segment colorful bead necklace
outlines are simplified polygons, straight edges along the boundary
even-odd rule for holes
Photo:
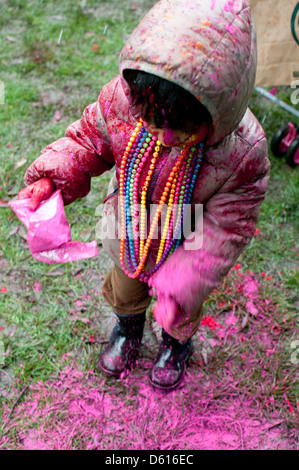
[[[123,270],[131,278],[138,278],[146,283],[150,278],[176,249],[180,243],[185,210],[191,199],[198,174],[201,166],[204,146],[203,142],[195,146],[183,146],[181,152],[170,173],[151,224],[147,239],[145,240],[147,213],[146,203],[147,193],[161,148],[161,142],[144,128],[142,120],[140,119],[128,143],[121,162],[119,183],[120,189],[121,231],[120,262]],[[146,272],[144,270],[151,243],[164,206],[167,200],[167,211],[163,230],[158,251],[155,267],[150,271]],[[141,193],[141,209],[139,214],[138,190],[140,177],[145,164],[150,158],[150,164]],[[125,263],[125,256],[127,260],[128,268]]]

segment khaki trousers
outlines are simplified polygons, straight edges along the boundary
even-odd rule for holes
[[[149,287],[147,283],[134,279],[129,278],[118,266],[114,265],[113,269],[108,273],[104,281],[102,291],[103,296],[106,301],[112,308],[117,315],[132,315],[139,314],[145,311],[150,305],[152,298],[149,294]],[[173,329],[170,334],[177,339],[184,341],[188,339],[195,334],[199,326],[203,312],[202,306],[200,306],[190,315],[184,315],[180,318]]]

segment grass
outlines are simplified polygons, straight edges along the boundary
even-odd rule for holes
[[[215,319],[218,326],[203,326],[196,339],[197,349],[192,359],[184,388],[167,397],[151,394],[143,379],[156,350],[144,347],[140,368],[124,381],[116,382],[89,372],[96,369],[97,356],[106,338],[100,316],[104,308],[100,295],[100,285],[110,263],[103,252],[99,258],[61,265],[47,265],[33,261],[26,245],[26,231],[4,203],[15,197],[23,186],[22,180],[25,169],[37,156],[44,146],[62,136],[68,124],[79,119],[85,106],[96,100],[100,88],[118,73],[118,55],[128,35],[143,14],[155,2],[87,1],[78,4],[70,1],[6,0],[0,5],[0,79],[5,83],[5,103],[0,106],[0,218],[0,339],[4,346],[4,364],[0,365],[0,448],[20,449],[24,445],[23,436],[36,429],[41,440],[46,441],[42,429],[51,431],[51,446],[61,446],[54,432],[59,422],[70,439],[64,448],[126,448],[129,442],[136,448],[190,448],[190,441],[200,448],[200,441],[189,440],[193,432],[190,423],[202,431],[206,426],[216,433],[237,428],[238,418],[231,409],[233,403],[239,401],[238,413],[250,409],[253,415],[241,418],[276,419],[280,422],[287,440],[282,445],[294,447],[298,413],[297,364],[294,344],[298,339],[297,319],[298,303],[298,169],[292,169],[270,154],[272,168],[269,189],[261,210],[257,233],[224,283],[207,301],[205,315]],[[95,238],[95,211],[105,195],[109,173],[93,180],[90,195],[66,208],[73,238],[88,241]],[[254,92],[250,105],[270,139],[277,129],[293,117]],[[89,433],[83,434],[79,424],[72,434],[70,425],[74,400],[66,386],[65,367],[70,370],[68,379],[77,391],[77,400],[84,400],[85,394],[98,410],[93,419],[80,416]],[[253,279],[259,287],[253,302],[259,312],[255,315],[249,313],[245,287]],[[290,104],[291,87],[279,87],[277,96]],[[30,421],[26,416],[32,403],[38,403],[39,415]],[[126,411],[126,421],[114,411],[118,408]],[[111,414],[97,408],[99,398]],[[165,432],[172,423],[176,423],[176,432]],[[64,395],[58,395],[57,383],[62,384]],[[245,433],[236,445],[242,448]],[[98,427],[99,437],[94,434],[95,421]],[[83,376],[76,376],[74,370],[81,371]],[[123,429],[119,435],[112,429]],[[265,442],[259,446],[276,445]],[[106,430],[99,426],[106,422]],[[172,410],[168,416],[164,409]]]

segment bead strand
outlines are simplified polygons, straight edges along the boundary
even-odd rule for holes
[[[133,194],[134,181],[138,164],[138,160],[140,161],[144,153],[147,146],[145,142],[148,134],[146,130],[142,126],[141,131],[143,135],[139,142],[137,146],[137,150],[133,156],[130,166],[130,170],[129,177],[130,182],[127,187],[127,231],[128,229],[127,249],[130,254],[128,261],[129,265],[131,269],[136,269],[138,261],[135,255],[134,244],[134,240],[136,236],[136,229],[135,227],[136,219],[134,211],[134,192]],[[137,236],[138,239],[138,233]]]
[[[152,139],[155,144],[154,150],[149,170],[143,187],[141,193],[141,210],[140,233],[140,243],[139,256],[141,260],[144,254],[145,238],[146,214],[147,214],[146,209],[146,200],[147,192],[152,173],[153,173],[160,150],[161,146],[161,142],[153,135]]]
[[[137,166],[134,180],[133,189],[133,213],[135,222],[134,229],[134,239],[135,255],[135,259],[136,263],[138,262],[139,244],[139,222],[138,215],[139,217],[138,196],[138,189],[140,177],[143,168],[145,163],[149,157],[152,151],[155,144],[155,140],[152,141],[153,135],[148,133],[148,137],[146,139],[148,146],[144,154],[139,154],[136,160]],[[153,169],[150,170],[153,171]]]
[[[125,273],[132,278],[138,278],[146,282],[149,278],[171,254],[180,243],[185,209],[190,202],[196,181],[202,161],[203,149],[203,142],[199,146],[188,148],[185,145],[173,167],[161,196],[148,233],[147,239],[145,240],[146,221],[147,213],[146,203],[148,189],[161,147],[161,143],[144,129],[141,119],[134,130],[126,148],[121,162],[119,183],[120,191],[121,229],[120,263]],[[149,272],[144,271],[146,261],[157,224],[161,216],[162,209],[167,201],[167,210],[165,222],[158,250],[157,258],[155,267]],[[138,191],[140,178],[144,165],[151,158],[147,174],[141,192],[141,200],[140,215],[138,211]],[[125,255],[126,255],[128,267],[126,266]]]

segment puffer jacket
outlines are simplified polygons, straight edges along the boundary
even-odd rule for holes
[[[115,172],[109,188],[110,195],[105,204],[104,213],[109,225],[118,214],[118,186],[121,160],[136,122],[130,111],[128,97],[128,87],[123,77],[124,69],[137,69],[152,73],[174,82],[189,91],[206,106],[212,116],[213,124],[208,136],[201,170],[194,189],[192,204],[203,204],[203,242],[201,248],[194,250],[185,249],[188,239],[172,254],[151,279],[150,283],[158,294],[171,297],[184,311],[188,312],[201,305],[213,288],[217,287],[233,265],[254,234],[260,206],[265,196],[269,175],[269,161],[267,157],[267,140],[261,126],[248,108],[248,103],[254,86],[256,67],[256,39],[253,21],[247,0],[161,0],[149,12],[130,36],[120,55],[119,74],[101,90],[98,100],[86,108],[81,119],[68,127],[64,137],[46,147],[39,158],[30,166],[25,175],[25,184],[29,184],[45,176],[50,177],[62,194],[66,205],[90,192],[90,179],[115,166]],[[151,188],[151,202],[158,204],[170,171],[180,152],[179,148],[162,148],[157,165],[159,172],[153,176],[154,183]],[[119,267],[120,240],[107,237],[103,242],[104,248]],[[152,268],[156,257],[158,241],[152,245],[145,270]],[[139,191],[143,185],[148,168],[146,164],[141,174]]]

